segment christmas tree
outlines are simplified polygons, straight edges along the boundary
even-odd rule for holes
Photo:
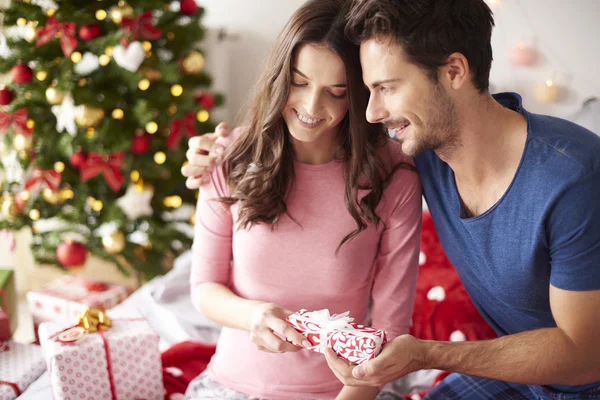
[[[184,162],[188,138],[215,129],[209,120],[211,109],[222,102],[221,96],[208,92],[212,80],[204,71],[204,54],[199,46],[206,30],[200,23],[204,10],[193,0],[166,2],[159,0],[24,0],[12,2],[9,7],[0,11],[4,18],[4,33],[0,38],[0,74],[10,73],[13,82],[0,89],[0,187],[1,192],[0,229],[16,230],[31,227],[33,233],[32,252],[38,264],[52,264],[68,269],[82,266],[89,254],[111,261],[126,275],[133,268],[147,279],[169,270],[175,256],[191,246],[189,225],[193,222],[195,193],[186,189],[180,170]]]

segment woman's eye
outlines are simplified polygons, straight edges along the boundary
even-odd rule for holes
[[[299,87],[303,87],[307,85],[308,84],[303,84],[292,81],[291,84],[292,86]]]
[[[346,92],[339,94],[337,94],[330,92],[330,96],[336,99],[344,99],[346,96]]]

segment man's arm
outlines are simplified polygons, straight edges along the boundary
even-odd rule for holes
[[[600,319],[597,314],[600,309],[600,290],[592,291],[567,291],[550,286],[550,300],[552,313],[557,324],[557,328],[548,328],[525,332],[487,341],[454,343],[436,342],[425,342],[423,357],[423,368],[433,368],[517,383],[536,384],[583,385],[600,381]]]
[[[516,383],[537,384],[582,385],[600,381],[600,346],[597,339],[600,335],[600,319],[597,314],[600,307],[600,290],[588,291],[567,291],[550,286],[551,309],[558,327],[524,332],[486,341],[460,342],[440,342],[419,340],[407,335],[401,336],[389,342],[378,357],[359,366],[350,366],[330,352],[326,353],[328,362],[338,377],[344,384],[354,386],[380,386],[418,369],[438,369]]]

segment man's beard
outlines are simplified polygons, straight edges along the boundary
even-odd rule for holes
[[[428,103],[427,109],[430,111],[430,115],[420,132],[420,135],[417,134],[417,127],[411,124],[411,128],[414,129],[412,140],[408,149],[403,145],[403,150],[408,156],[413,157],[431,150],[436,151],[436,153],[446,155],[451,154],[459,145],[459,128],[458,117],[455,105],[450,98],[440,86],[436,85],[435,90]],[[389,126],[397,126],[397,123],[391,122]],[[400,143],[403,143],[403,139],[399,138]]]

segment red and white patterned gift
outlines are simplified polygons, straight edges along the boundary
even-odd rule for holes
[[[36,335],[38,325],[44,321],[76,319],[79,314],[89,308],[96,308],[102,310],[107,310],[112,308],[124,301],[130,293],[130,289],[124,285],[106,283],[71,275],[66,275],[45,285],[41,288],[27,293],[28,306],[33,319]]]
[[[385,331],[362,325],[351,323],[354,319],[349,316],[349,312],[331,315],[328,309],[310,312],[303,309],[298,312],[289,316],[287,320],[297,331],[304,335],[313,346],[309,349],[322,353],[328,347],[332,348],[337,355],[352,363],[359,364],[377,356],[387,341],[387,336]]]
[[[0,342],[0,400],[12,400],[17,398],[30,385],[44,373],[46,366],[41,347],[36,345],[32,345],[22,344],[10,341]]]
[[[73,323],[55,322],[45,322],[40,325],[39,333],[50,376],[54,400],[96,399],[129,400],[139,399],[152,400],[162,400],[164,396],[164,388],[162,378],[162,367],[159,346],[159,336],[153,333],[147,322],[139,317],[129,319],[113,319],[110,328],[105,329],[99,328],[97,333],[85,333],[81,327],[74,328]],[[77,328],[81,331],[81,335],[76,335]]]

